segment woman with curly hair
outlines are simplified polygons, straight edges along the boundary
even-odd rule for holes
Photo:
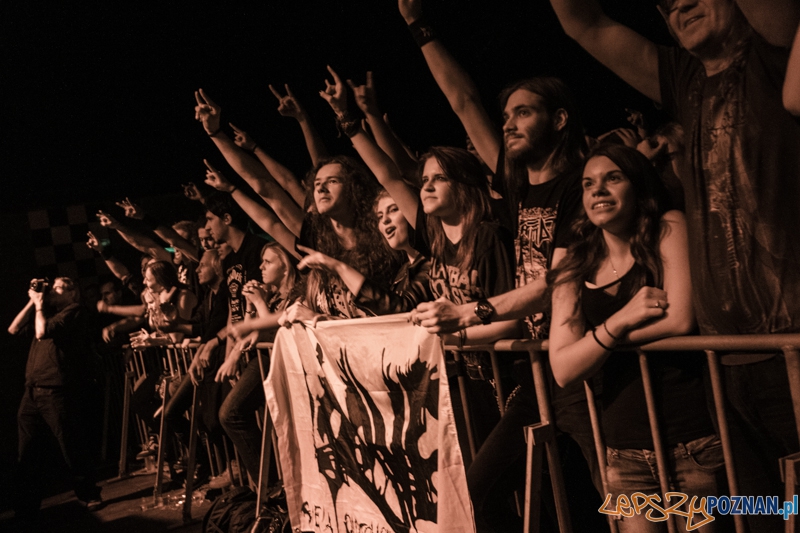
[[[550,334],[550,363],[555,379],[561,387],[590,378],[602,371],[601,420],[607,451],[609,492],[613,503],[620,494],[660,492],[654,450],[637,355],[633,352],[614,351],[619,343],[640,344],[666,336],[687,334],[695,328],[685,218],[681,212],[669,209],[668,192],[650,162],[636,150],[620,145],[599,145],[589,154],[582,174],[584,212],[575,223],[577,237],[569,247],[566,256],[547,277],[552,289],[552,314]],[[723,465],[721,447],[705,405],[702,353],[661,353],[649,359],[664,443],[667,447],[672,490],[700,497],[716,494]],[[661,531],[667,528],[639,516],[622,517],[620,531]]]

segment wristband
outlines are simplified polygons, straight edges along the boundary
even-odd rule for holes
[[[407,26],[408,27],[415,41],[420,48],[426,44],[437,38],[437,37],[433,29],[427,21],[422,16]]]
[[[353,117],[349,112],[346,112],[340,116],[337,115],[336,121],[338,129],[349,138],[351,138],[358,134],[361,129],[359,120]]]
[[[619,342],[620,338],[612,334],[607,326],[606,321],[604,321],[602,325],[607,333],[615,342]]]
[[[238,188],[234,186],[228,191],[230,193],[228,194],[233,194],[237,189]]]
[[[218,134],[219,134],[221,130],[221,126],[219,127],[218,127],[216,131],[213,132],[208,134],[209,137],[214,137]]]
[[[592,328],[592,334],[594,339],[597,343],[599,345],[605,350],[610,352],[612,349],[602,343],[597,336],[596,332],[596,328]]]

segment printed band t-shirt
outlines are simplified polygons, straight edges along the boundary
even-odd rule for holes
[[[227,289],[229,306],[232,323],[243,321],[246,310],[246,301],[242,293],[243,286],[250,280],[261,280],[260,266],[261,262],[261,252],[267,241],[251,233],[246,233],[238,251],[230,253],[223,261],[224,284]]]
[[[443,257],[432,258],[429,275],[431,292],[434,299],[444,297],[454,303],[459,304],[475,301],[507,292],[514,288],[512,261],[513,253],[513,239],[509,231],[494,222],[481,222],[478,230],[473,261],[469,270],[465,272],[458,268],[456,260],[458,245],[446,240]],[[427,228],[427,218],[420,203],[418,207],[416,226],[412,246],[420,252],[431,250]]]
[[[556,247],[566,247],[568,243],[570,226],[581,206],[580,172],[562,173],[562,174],[542,184],[528,185],[526,194],[519,207],[516,238],[514,242],[515,254],[516,287],[520,287],[544,278],[549,270],[553,252]],[[525,318],[533,339],[544,339],[548,337],[549,320],[543,312]]]
[[[782,90],[788,55],[787,49],[772,46],[752,31],[740,47],[738,56],[727,69],[708,78],[702,64],[685,50],[674,48],[659,48],[659,76],[663,105],[684,127],[687,148],[682,173],[686,198],[691,267],[698,324],[703,334],[758,334],[800,331],[800,208],[800,121],[785,110],[782,103]]]

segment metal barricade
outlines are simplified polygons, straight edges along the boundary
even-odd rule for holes
[[[647,359],[647,353],[669,351],[706,351],[713,397],[722,445],[729,491],[731,495],[739,495],[730,433],[726,416],[726,405],[718,351],[755,352],[782,352],[785,358],[795,420],[800,439],[800,334],[774,334],[770,335],[702,336],[672,337],[641,346],[619,346],[617,350],[634,350],[638,353],[662,492],[669,491],[669,469],[656,415],[654,394]],[[495,352],[529,351],[541,418],[541,423],[527,428],[528,450],[526,501],[524,518],[526,531],[537,531],[534,518],[537,510],[531,494],[537,487],[534,475],[537,464],[535,446],[544,444],[550,470],[560,531],[571,532],[569,512],[557,449],[554,443],[555,432],[552,423],[552,408],[549,402],[547,382],[542,365],[542,358],[548,349],[548,341],[520,340],[501,340],[494,344]],[[608,493],[607,485],[605,448],[597,414],[594,395],[590,385],[586,382],[586,393],[604,492]],[[786,501],[791,500],[800,485],[800,452],[781,459],[781,467],[785,484]],[[800,522],[795,514],[786,520],[786,532],[794,532],[800,530]],[[734,515],[736,533],[745,532],[744,515]],[[668,523],[669,532],[677,531],[677,526],[671,518]],[[609,520],[612,531],[617,529],[614,519]],[[463,347],[467,351],[473,347]]]

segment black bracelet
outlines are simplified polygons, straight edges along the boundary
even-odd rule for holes
[[[604,321],[602,325],[607,333],[615,342],[619,342],[620,338],[612,334],[607,326],[606,321]]]
[[[229,192],[229,194],[233,194],[237,189],[237,187],[233,186],[231,190],[227,192]]]
[[[218,134],[219,134],[221,130],[221,125],[217,130],[213,132],[208,134],[209,137],[214,137]]]
[[[360,120],[349,114],[349,112],[345,112],[342,116],[337,116],[336,121],[338,129],[349,138],[351,138],[358,134],[361,130]]]
[[[415,41],[420,48],[426,44],[437,38],[437,37],[433,29],[423,16],[422,16],[408,25],[408,27]]]
[[[596,328],[592,328],[592,334],[594,339],[597,343],[599,345],[605,350],[610,352],[612,349],[602,343],[597,336],[596,332]]]

